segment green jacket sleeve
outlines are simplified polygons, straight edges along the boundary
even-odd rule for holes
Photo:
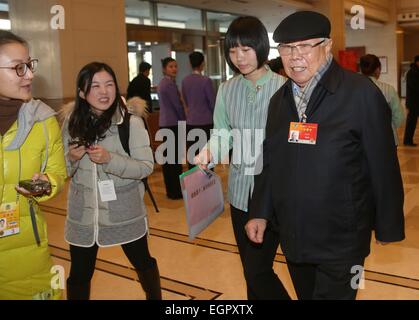
[[[391,96],[390,102],[389,102],[392,114],[392,126],[396,129],[400,127],[404,121],[405,117],[403,108],[400,102],[400,99],[396,91],[393,87],[390,87],[390,98]]]
[[[214,119],[214,129],[212,134],[210,140],[207,145],[212,155],[213,161],[216,163],[220,163],[228,157],[229,151],[232,147],[233,140],[232,142],[231,126],[229,120],[223,95],[223,85],[221,85],[218,91],[216,99],[214,114],[213,121]]]

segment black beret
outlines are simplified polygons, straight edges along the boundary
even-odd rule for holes
[[[331,24],[328,18],[322,14],[312,11],[299,11],[288,16],[280,23],[274,32],[273,37],[274,41],[278,43],[288,43],[300,41],[317,38],[330,38]]]

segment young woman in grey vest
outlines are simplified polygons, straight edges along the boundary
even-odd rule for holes
[[[103,63],[94,62],[82,67],[77,79],[77,93],[74,108],[64,122],[63,133],[66,155],[68,175],[72,176],[68,196],[68,211],[65,229],[65,239],[70,244],[71,262],[71,269],[67,284],[67,299],[90,299],[90,282],[94,272],[98,248],[120,245],[131,263],[135,267],[147,299],[161,299],[160,279],[156,260],[150,256],[147,241],[148,228],[146,210],[143,199],[144,187],[142,180],[153,172],[153,157],[148,135],[141,118],[133,115],[127,117],[127,109],[120,95],[115,74],[109,66]],[[129,154],[123,147],[118,128],[128,117],[129,121]]]

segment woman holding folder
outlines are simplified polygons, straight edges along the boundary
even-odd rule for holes
[[[262,246],[256,246],[250,242],[246,235],[244,228],[248,219],[247,211],[254,184],[254,177],[249,168],[247,159],[243,157],[242,150],[253,144],[255,149],[261,149],[265,130],[269,102],[272,95],[285,83],[286,79],[278,74],[273,73],[267,65],[270,46],[267,31],[261,21],[254,17],[249,16],[236,18],[230,25],[225,37],[225,58],[231,69],[236,72],[237,76],[221,84],[217,95],[214,116],[214,130],[210,140],[206,146],[195,159],[195,163],[207,170],[209,163],[218,163],[228,157],[230,150],[233,150],[233,161],[230,165],[228,188],[228,199],[230,203],[232,223],[235,237],[238,247],[247,285],[248,299],[289,299],[287,292],[277,279],[277,275],[273,272],[273,260],[279,240],[278,235],[272,230]],[[238,159],[245,161],[234,161]],[[245,139],[236,139],[240,137]]]

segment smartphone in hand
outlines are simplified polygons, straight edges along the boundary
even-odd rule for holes
[[[34,180],[29,179],[27,180],[23,180],[19,181],[19,187],[24,189],[31,193],[33,195],[38,195],[47,194],[51,192],[51,185],[49,181],[41,180],[42,179]]]

